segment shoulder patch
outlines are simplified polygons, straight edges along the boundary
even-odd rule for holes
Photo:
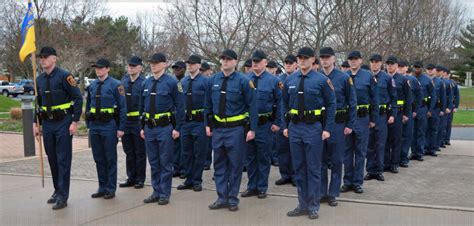
[[[349,77],[348,81],[350,86],[353,86],[354,85],[353,81],[351,77]]]
[[[327,83],[332,90],[334,91],[334,87],[330,79],[327,79]]]
[[[255,85],[254,84],[250,79],[249,83],[249,87],[253,89],[255,89]]]
[[[180,82],[178,82],[177,85],[178,91],[181,93],[183,93],[182,83]]]
[[[70,86],[75,87],[77,87],[77,83],[73,76],[72,75],[68,75],[66,78],[66,79]]]
[[[125,96],[125,89],[123,85],[119,85],[118,87],[118,91],[121,96]]]
[[[278,87],[281,89],[285,88],[284,87],[283,83],[280,81],[278,83]]]

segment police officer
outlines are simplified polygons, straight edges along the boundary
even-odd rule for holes
[[[247,75],[249,75],[252,69],[252,59],[247,59],[244,63],[243,73]]]
[[[311,219],[316,219],[319,217],[320,197],[321,175],[321,168],[323,141],[329,138],[334,125],[334,117],[336,109],[336,100],[333,86],[330,79],[312,69],[312,64],[316,59],[314,50],[308,47],[304,47],[298,50],[297,58],[300,70],[285,81],[282,97],[282,112],[286,112],[286,117],[281,118],[287,122],[282,124],[285,136],[289,137],[290,147],[295,174],[298,194],[298,206],[293,210],[288,212],[287,216],[292,217],[306,215]]]
[[[342,166],[344,158],[345,144],[345,137],[352,133],[356,116],[356,111],[357,103],[354,85],[351,77],[347,74],[335,68],[334,64],[336,59],[334,50],[330,47],[325,47],[320,49],[320,59],[322,67],[321,73],[325,75],[331,80],[335,90],[336,100],[336,107],[335,124],[330,138],[324,144],[322,161],[321,174],[322,181],[321,184],[321,202],[327,202],[331,206],[337,206],[336,197],[339,197],[340,190],[342,179]],[[328,169],[331,165],[331,178],[328,189]]]
[[[216,187],[218,198],[213,204],[209,205],[209,209],[213,210],[223,208],[227,208],[231,211],[237,211],[239,202],[238,196],[247,146],[246,142],[254,139],[257,126],[258,115],[253,95],[254,84],[247,76],[235,71],[238,57],[234,50],[229,49],[225,49],[220,56],[221,71],[210,78],[208,86],[210,93],[206,99],[206,109],[208,126],[206,128],[206,132],[208,136],[212,136],[212,144],[214,152],[214,172]]]
[[[425,133],[427,129],[427,117],[432,115],[436,101],[436,96],[433,82],[427,75],[423,74],[423,63],[417,60],[413,65],[415,77],[416,77],[420,84],[420,91],[422,99],[421,104],[417,109],[415,120],[414,129],[413,139],[411,149],[411,159],[414,160],[423,161],[423,158],[425,146]]]
[[[208,150],[206,156],[206,160],[204,166],[204,170],[210,170],[210,166],[212,162],[212,139],[207,139],[208,141],[207,148]],[[213,72],[210,66],[207,62],[203,62],[202,61],[200,70],[201,74],[207,76],[209,79],[213,73]]]
[[[278,152],[279,171],[281,176],[282,177],[275,182],[276,185],[282,185],[291,183],[294,187],[296,185],[292,163],[292,159],[291,154],[289,147],[289,142],[288,138],[283,135],[283,130],[281,129],[277,132],[276,137]],[[292,54],[290,54],[285,57],[284,63],[285,73],[279,76],[281,82],[285,82],[297,69],[297,58]],[[284,113],[280,111],[280,119]],[[283,123],[287,122],[279,120]]]
[[[185,104],[185,122],[181,129],[181,138],[183,155],[187,158],[183,161],[186,173],[186,178],[185,182],[177,187],[178,190],[192,189],[197,192],[202,191],[202,175],[206,158],[208,151],[208,138],[205,129],[205,119],[204,108],[205,96],[208,92],[207,88],[209,78],[199,72],[201,64],[201,58],[197,55],[191,55],[186,62],[188,74],[182,81],[183,89],[183,96]]]
[[[253,71],[250,78],[255,87],[254,96],[258,112],[258,125],[256,129],[256,135],[255,139],[248,142],[247,157],[248,161],[247,166],[248,179],[247,190],[240,196],[245,197],[257,196],[261,199],[266,198],[268,186],[268,179],[271,165],[272,149],[272,141],[268,138],[280,130],[281,118],[277,118],[280,114],[281,108],[274,108],[273,105],[281,106],[281,90],[284,84],[275,76],[265,70],[267,63],[267,56],[262,50],[256,50],[252,55],[253,67]]]
[[[379,113],[379,107],[377,83],[376,77],[372,77],[370,72],[364,69],[361,69],[362,59],[362,54],[358,51],[353,51],[348,54],[348,61],[350,65],[350,71],[347,72],[351,77],[356,89],[357,105],[357,115],[352,133],[346,136],[346,148],[344,160],[344,183],[340,191],[343,192],[347,192],[353,190],[357,193],[363,193],[363,188],[362,188],[364,173],[364,164],[367,153],[367,149],[369,134],[369,128],[375,127]]]
[[[415,76],[408,74],[408,63],[405,61],[400,61],[398,65],[398,73],[405,76],[409,81],[411,86],[410,87],[412,99],[411,111],[406,116],[408,117],[408,121],[403,124],[401,145],[400,167],[404,167],[404,168],[408,167],[409,159],[409,152],[412,142],[414,131],[414,119],[417,113],[417,109],[421,106],[422,98],[420,86],[420,82],[416,78]],[[408,108],[403,111],[407,113]]]
[[[124,76],[121,82],[125,90],[125,97],[127,109],[127,121],[122,139],[123,148],[126,155],[126,166],[127,180],[123,183],[119,184],[119,187],[129,187],[133,186],[137,189],[143,188],[145,179],[146,169],[146,155],[144,141],[140,136],[140,131],[141,129],[139,117],[139,101],[141,93],[142,84],[145,79],[145,77],[140,74],[142,70],[142,59],[137,56],[132,56],[128,61],[128,74]]]
[[[340,69],[341,71],[346,72],[350,70],[350,66],[347,60],[345,61],[341,64]]]
[[[446,68],[446,74],[447,78],[450,82],[452,91],[452,100],[453,102],[451,112],[448,116],[447,121],[446,135],[444,139],[445,146],[446,145],[451,145],[450,143],[451,131],[453,116],[459,106],[460,97],[459,96],[459,90],[457,84],[454,80],[450,79],[450,70]]]
[[[398,59],[394,56],[389,56],[386,61],[388,75],[394,80],[396,86],[397,98],[396,104],[398,112],[395,118],[393,123],[388,126],[388,137],[385,150],[384,159],[384,164],[385,168],[389,170],[393,173],[398,173],[398,169],[400,162],[402,142],[402,136],[403,124],[407,123],[407,122],[412,111],[411,109],[412,105],[411,86],[408,78],[398,73],[397,74],[398,64]]]
[[[183,149],[181,143],[181,138],[179,137],[174,140],[175,143],[174,148],[174,160],[173,177],[180,177],[180,179],[184,179],[186,174],[185,171],[185,167],[184,162],[186,158],[186,157],[183,153]],[[172,66],[173,74],[178,81],[180,87],[182,87],[182,80],[185,76],[186,70],[186,63],[182,61],[176,61]]]
[[[153,76],[147,78],[143,84],[142,93],[140,100],[140,113],[142,116],[142,124],[141,137],[145,139],[145,145],[151,170],[151,176],[153,193],[142,202],[149,203],[158,202],[158,205],[165,205],[169,203],[171,192],[173,169],[173,154],[177,154],[175,151],[176,138],[180,137],[180,130],[184,120],[183,88],[179,82],[169,74],[165,73],[167,65],[167,57],[162,53],[155,53],[149,60]]]
[[[42,47],[38,56],[40,59],[40,64],[44,72],[36,79],[37,91],[38,89],[37,103],[39,107],[36,112],[33,126],[35,135],[43,134],[44,145],[48,159],[53,180],[54,192],[51,197],[47,200],[47,204],[54,204],[52,209],[55,210],[66,208],[69,195],[70,174],[72,155],[72,137],[77,131],[77,122],[79,121],[82,110],[83,100],[73,76],[68,72],[56,66],[57,56],[56,50],[51,47]],[[37,124],[36,116],[40,120],[40,125]]]
[[[442,67],[438,66],[439,72],[437,72],[435,67],[432,63],[427,66],[427,72],[434,84],[436,100],[431,100],[435,102],[433,110],[430,115],[428,121],[428,128],[426,136],[425,155],[429,155],[435,157],[438,155],[436,153],[439,148],[437,138],[438,140],[438,128],[441,121],[441,116],[444,116],[444,111],[446,108],[446,93],[444,83],[440,78],[442,71]]]
[[[379,116],[374,127],[369,130],[369,140],[367,152],[367,162],[366,166],[367,174],[363,179],[366,180],[376,179],[379,181],[384,181],[383,173],[384,169],[384,155],[386,146],[388,131],[388,126],[393,124],[398,112],[397,107],[397,94],[396,85],[394,79],[385,72],[381,70],[382,66],[382,56],[378,54],[373,54],[370,59],[370,66],[374,77],[377,81],[379,105]]]
[[[125,90],[119,81],[109,76],[110,66],[110,62],[104,58],[100,58],[94,65],[97,78],[89,85],[86,106],[86,114],[90,140],[94,160],[96,164],[99,186],[98,191],[90,196],[93,198],[98,198],[111,199],[115,197],[116,186],[117,182],[117,147],[118,139],[124,135],[126,120]]]
[[[451,83],[448,76],[447,75],[447,70],[443,65],[440,69],[439,73],[437,67],[437,72],[439,75],[440,80],[442,81],[445,89],[445,95],[446,99],[445,104],[445,109],[441,109],[441,110],[444,114],[445,115],[440,115],[440,122],[438,128],[438,135],[436,140],[437,142],[438,151],[440,151],[439,147],[440,148],[446,148],[445,143],[446,132],[446,128],[453,104],[453,99]]]
[[[279,166],[278,151],[276,145],[276,133],[274,132],[272,132],[271,137],[272,135],[271,150],[271,165],[275,166]],[[279,68],[277,62],[273,60],[269,60],[266,66],[266,69],[271,75],[276,76],[278,75],[277,72]],[[276,112],[277,105],[274,105],[273,108],[273,112]]]
[[[268,62],[266,66],[266,70],[271,74],[275,76],[276,75],[277,75],[278,63],[276,61],[272,60],[268,61]]]

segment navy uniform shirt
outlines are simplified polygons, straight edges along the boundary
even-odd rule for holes
[[[442,110],[444,111],[447,108],[452,109],[453,107],[453,89],[451,81],[448,79],[442,78],[442,80],[444,83],[446,90],[446,108]]]
[[[436,103],[435,108],[439,109],[439,110],[443,111],[445,110],[447,105],[446,102],[446,90],[445,85],[441,78],[437,77],[433,77],[433,81],[435,86],[435,92],[437,97],[436,99]]]
[[[183,88],[184,107],[185,106],[186,106],[188,100],[187,97],[188,95],[192,95],[192,104],[193,110],[202,110],[204,113],[205,97],[206,96],[208,91],[208,86],[207,88],[209,78],[199,73],[192,79],[190,75],[188,75],[181,80]],[[188,91],[189,85],[192,80],[192,89],[190,94],[188,94]]]
[[[370,72],[361,68],[357,72],[354,76],[351,70],[346,71],[351,76],[355,86],[356,90],[357,104],[360,105],[370,105],[370,122],[375,123],[377,120],[379,113],[379,104],[378,95],[377,80],[373,78]]]
[[[88,87],[88,91],[86,107],[86,112],[90,112],[91,108],[96,108],[96,95],[100,95],[101,105],[101,109],[111,109],[115,108],[119,113],[120,122],[118,126],[118,131],[124,131],[126,122],[126,116],[125,91],[119,80],[114,79],[109,74],[105,80],[104,79],[100,94],[97,93],[100,81],[99,79],[94,80]],[[92,127],[101,123],[99,122],[96,123],[88,124]]]
[[[251,73],[250,78],[256,86],[254,93],[254,97],[256,100],[257,110],[258,114],[272,114],[272,113],[276,116],[281,116],[281,89],[283,88],[283,84],[278,78],[266,71],[264,71],[259,77],[253,72]],[[275,121],[271,123],[279,127],[281,123],[281,117],[275,117]],[[274,113],[273,106],[277,106]]]
[[[378,73],[374,75],[377,80],[378,92],[379,101],[379,105],[386,105],[386,109],[390,109],[390,116],[396,117],[397,113],[398,113],[397,102],[397,95],[396,84],[392,77],[387,74],[386,72],[381,70]]]
[[[413,100],[412,96],[411,85],[409,79],[405,76],[402,75],[398,73],[395,73],[392,77],[396,84],[396,88],[398,101],[404,101],[403,105],[404,109],[403,115],[408,116],[412,111],[412,104]]]
[[[420,83],[420,88],[423,101],[425,101],[429,99],[431,99],[430,104],[431,105],[427,106],[429,112],[433,111],[434,108],[437,100],[434,86],[434,82],[428,76],[424,74],[420,74],[420,75],[416,77]]]
[[[49,75],[45,71],[39,76],[37,77],[36,82],[39,95],[38,96],[38,105],[41,107],[46,107],[49,103],[51,106],[51,107],[64,104],[73,102],[72,107],[73,117],[73,121],[77,122],[80,118],[82,112],[82,108],[83,102],[82,96],[74,78],[70,73],[56,66]],[[51,103],[48,102],[46,91],[47,77],[49,77],[50,81]],[[36,113],[35,115],[35,121],[36,123]]]
[[[227,82],[226,101],[226,117],[230,117],[248,113],[250,118],[250,129],[253,131],[257,130],[258,116],[256,105],[254,99],[254,87],[248,76],[236,71],[234,71],[229,77]],[[224,79],[224,72],[218,72],[209,79],[208,88],[210,95],[207,96],[206,101],[206,115],[209,114],[213,115],[218,113],[219,109],[221,86]]]
[[[419,107],[421,106],[423,99],[421,88],[421,84],[415,76],[411,75],[406,75],[408,76],[404,76],[410,81],[412,96],[412,112],[416,112]]]
[[[157,81],[154,76],[152,76],[146,79],[143,84],[141,97],[140,100],[140,115],[150,112],[150,95],[156,95],[155,102],[155,113],[157,114],[164,113],[168,112],[174,114],[176,121],[176,125],[175,130],[179,131],[185,120],[183,94],[182,96],[183,90],[181,85],[177,79],[168,74],[164,73]],[[153,82],[157,82],[156,90],[152,90]]]
[[[348,114],[348,121],[345,127],[353,129],[354,124],[356,116],[357,99],[356,97],[355,88],[351,77],[338,69],[334,68],[329,75],[325,74],[324,70],[319,71],[325,75],[331,80],[334,87],[336,99],[336,110],[346,110]]]
[[[325,109],[326,113],[326,122],[323,129],[325,131],[333,131],[333,127],[335,122],[336,102],[336,98],[333,85],[330,79],[320,73],[313,70],[310,70],[304,81],[304,90],[303,88],[304,95],[305,111]],[[282,96],[282,113],[286,113],[293,109],[298,109],[298,90],[300,81],[303,75],[299,69],[290,78],[285,81]],[[283,129],[286,129],[286,123],[281,123]],[[283,117],[281,120],[286,121]]]
[[[459,106],[460,100],[459,89],[457,83],[453,80],[451,79],[452,86],[453,100],[453,106],[454,104],[453,108],[458,108]]]
[[[130,75],[127,74],[122,78],[121,83],[124,87],[125,93],[125,97],[127,109],[127,117],[135,117],[137,120],[127,120],[127,121],[124,133],[135,132],[139,132],[140,128],[140,120],[138,120],[139,114],[139,102],[142,89],[145,78],[144,76],[140,75],[132,82]]]

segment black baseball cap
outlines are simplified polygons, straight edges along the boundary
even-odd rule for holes
[[[205,71],[210,69],[210,65],[206,62],[202,62],[201,65],[200,71],[201,69],[201,71]]]
[[[413,67],[423,68],[423,63],[421,61],[417,61],[413,63]]]
[[[347,68],[351,66],[349,65],[348,61],[344,61],[341,65],[341,67],[347,67]]]
[[[142,65],[142,59],[140,57],[136,56],[132,56],[128,61],[128,64],[133,66]]]
[[[244,67],[252,67],[252,59],[247,59],[244,64]]]
[[[324,57],[327,56],[325,57],[331,56],[335,56],[335,50],[334,52],[333,48],[329,47],[324,47],[320,49],[319,53],[320,57]]]
[[[234,51],[230,49],[225,49],[220,56],[220,58],[226,57],[229,58],[236,60],[237,60],[238,56],[237,58],[237,53]]]
[[[315,57],[315,52],[312,48],[308,47],[303,47],[298,50],[297,57],[304,56],[309,58],[310,57]]]
[[[388,64],[392,63],[393,64],[398,64],[398,58],[394,56],[389,56],[386,60],[385,62]]]
[[[108,60],[104,58],[99,58],[101,59],[98,59],[96,63],[91,66],[94,67],[99,68],[103,68],[105,67],[110,68],[110,64],[109,60]]]
[[[268,62],[266,66],[266,67],[271,68],[278,68],[278,66],[277,62],[276,62],[272,60]]]
[[[426,69],[433,69],[437,68],[435,65],[430,63],[430,65],[429,63],[426,67]],[[441,66],[441,65],[440,64],[440,66]]]
[[[201,64],[201,60],[202,61],[200,56],[195,54],[191,55],[190,55],[187,61],[186,62],[186,63],[191,64]]]
[[[408,62],[403,60],[398,63],[399,67],[404,67],[408,66]]]
[[[290,54],[286,56],[284,61],[285,63],[289,63],[291,64],[297,62],[297,60],[296,56],[292,55],[294,54]]]
[[[382,56],[379,54],[374,54],[370,57],[369,61],[375,61],[379,62],[382,61]]]
[[[186,68],[186,64],[182,61],[178,61],[174,63],[171,68],[173,69],[178,68],[184,69]]]
[[[267,55],[261,50],[257,50],[253,52],[252,57],[251,56],[252,61],[256,61],[258,62],[264,59],[267,59]]]
[[[47,46],[43,47],[42,47],[39,54],[37,54],[37,57],[46,57],[52,55],[57,56],[56,50],[52,47]]]
[[[360,52],[361,51],[354,50],[356,51],[351,51],[348,55],[347,59],[362,58],[362,56]]]
[[[161,53],[157,53],[153,54],[151,58],[148,61],[152,63],[168,62],[167,61],[167,59],[165,54]]]

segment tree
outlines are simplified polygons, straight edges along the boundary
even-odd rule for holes
[[[459,75],[460,75],[462,80],[466,77],[466,72],[474,72],[474,20],[470,20],[470,22],[465,29],[461,30],[461,34],[459,35],[457,40],[459,41],[460,46],[453,51],[458,55],[459,59],[457,64],[454,68]]]

